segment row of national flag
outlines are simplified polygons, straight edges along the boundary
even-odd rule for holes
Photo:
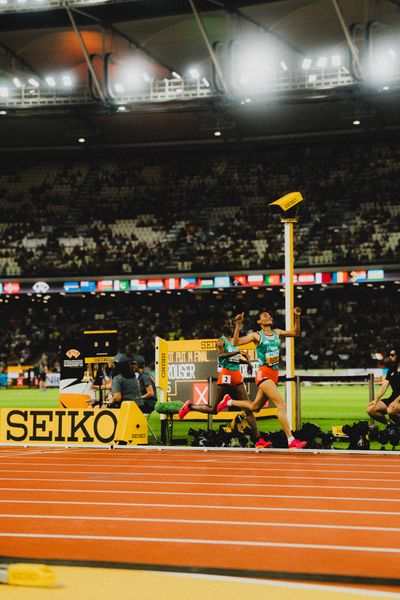
[[[79,293],[91,293],[126,292],[201,289],[246,288],[285,286],[285,275],[279,274],[272,274],[221,275],[197,277],[190,276],[163,278],[106,279],[102,280],[79,280],[51,283],[40,281],[31,284],[23,282],[13,281],[0,282],[0,294],[11,295],[29,293],[38,294],[63,292],[68,294]],[[380,281],[385,281],[385,272],[381,269],[299,273],[294,274],[294,285],[304,285],[337,284]],[[394,278],[389,274],[389,281]]]

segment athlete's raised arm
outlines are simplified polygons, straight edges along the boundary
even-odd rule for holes
[[[298,337],[300,334],[300,324],[301,308],[299,307],[295,307],[294,310],[294,328],[290,330],[284,330],[276,328],[274,330],[279,336],[284,337]]]
[[[238,346],[253,342],[258,345],[260,338],[258,332],[252,332],[244,336],[240,337],[240,330],[242,325],[244,321],[244,312],[235,317],[235,329],[233,337],[233,345]]]

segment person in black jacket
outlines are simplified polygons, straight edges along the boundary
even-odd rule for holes
[[[397,425],[400,425],[400,351],[397,347],[393,347],[389,353],[389,367],[386,376],[381,385],[380,388],[373,401],[368,404],[367,409],[369,416],[380,423],[387,424],[388,422],[386,415]],[[392,392],[388,398],[383,398],[390,384]]]

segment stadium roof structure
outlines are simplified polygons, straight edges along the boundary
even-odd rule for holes
[[[400,104],[398,100],[400,85],[400,2],[392,0],[105,0],[0,0],[0,149],[119,147],[280,139],[326,134],[391,131],[400,128]]]

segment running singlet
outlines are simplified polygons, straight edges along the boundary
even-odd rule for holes
[[[260,341],[256,349],[257,357],[261,366],[263,365],[275,370],[278,370],[279,366],[279,355],[280,347],[282,343],[280,337],[274,331],[271,335],[267,335],[260,331],[259,332],[260,337]]]
[[[218,365],[220,368],[227,369],[232,371],[236,371],[240,370],[240,354],[226,358],[218,358]],[[230,343],[225,336],[221,336],[221,338],[224,343],[223,351],[224,353],[229,352],[233,352],[238,351],[238,348]]]

